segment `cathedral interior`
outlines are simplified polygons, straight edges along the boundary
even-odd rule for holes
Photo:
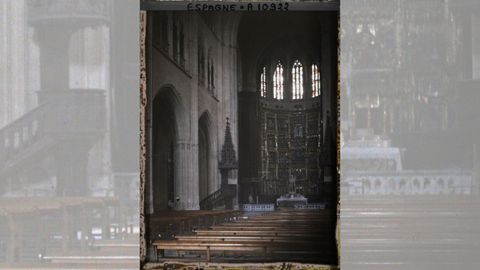
[[[337,261],[337,248],[335,238],[338,178],[337,173],[337,125],[338,11],[278,12],[267,13],[148,11],[146,18],[145,57],[146,61],[146,86],[145,127],[146,157],[144,191],[145,235],[145,262],[167,262],[169,258],[220,262],[295,261],[335,265]]]
[[[335,264],[334,216],[336,175],[332,173],[335,154],[329,143],[336,136],[334,87],[336,80],[336,20],[330,12],[250,13],[148,13],[147,56],[149,81],[147,97],[139,96],[138,1],[82,0],[0,0],[0,163],[0,269],[50,268],[115,269],[138,269],[139,245],[143,262],[182,260],[223,262],[294,261]],[[342,269],[425,269],[478,269],[480,169],[479,155],[480,45],[480,2],[475,0],[440,1],[436,0],[342,0],[339,35],[341,56],[340,77],[341,216],[340,230]],[[148,148],[144,183],[140,181],[138,148]],[[139,145],[139,120],[146,124],[146,145]],[[147,109],[146,118],[139,116],[139,97]],[[278,268],[290,268],[289,264],[277,263]]]

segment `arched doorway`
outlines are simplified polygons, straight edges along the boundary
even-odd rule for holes
[[[199,120],[198,137],[198,161],[199,183],[199,199],[200,201],[207,197],[209,193],[212,188],[211,177],[212,179],[210,164],[211,145],[210,136],[210,120],[208,112],[204,112]]]
[[[153,100],[152,113],[152,173],[152,200],[154,212],[171,208],[169,201],[173,203],[175,199],[174,187],[175,183],[175,161],[177,160],[175,152],[175,148],[177,141],[177,125],[175,109],[175,101],[173,91],[169,88],[160,90]]]

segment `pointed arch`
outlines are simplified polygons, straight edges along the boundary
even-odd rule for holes
[[[181,129],[183,125],[184,110],[181,98],[175,88],[171,85],[163,85],[154,96],[152,103],[152,143],[151,147],[152,163],[152,173],[151,182],[152,192],[150,202],[152,204],[154,212],[168,209],[169,201],[174,201],[175,193],[176,172],[175,165],[178,159],[175,149],[177,144],[180,139],[180,134],[184,134]]]
[[[199,198],[200,201],[209,195],[212,190],[215,190],[215,181],[213,163],[213,156],[214,152],[213,145],[214,141],[212,137],[214,128],[213,129],[213,125],[212,118],[208,110],[205,110],[201,115],[198,121],[198,164]]]

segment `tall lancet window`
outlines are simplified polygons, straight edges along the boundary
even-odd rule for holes
[[[199,39],[198,42],[198,80],[200,85],[204,85],[205,71],[205,55],[201,39]]]
[[[178,43],[178,29],[176,21],[175,23],[174,21],[172,29],[173,49],[173,57],[175,61],[178,61],[178,48],[179,50]]]
[[[304,94],[303,83],[303,68],[301,63],[297,60],[295,60],[292,70],[292,99],[302,99]]]
[[[283,84],[284,80],[283,73],[283,67],[279,61],[276,66],[275,71],[273,77],[273,95],[274,99],[281,100],[283,100],[284,96],[284,89]]]
[[[321,91],[321,84],[320,75],[320,71],[317,65],[313,63],[312,68],[312,97],[316,97],[320,95]]]
[[[183,67],[185,63],[185,51],[184,32],[183,25],[181,25],[180,28],[179,45],[179,57],[180,63]]]
[[[260,91],[261,97],[266,97],[267,88],[266,79],[266,67],[263,67],[262,72],[260,78]]]

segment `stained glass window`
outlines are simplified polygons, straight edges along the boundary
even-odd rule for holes
[[[312,97],[316,97],[320,95],[321,91],[321,84],[320,75],[320,71],[317,65],[313,63],[312,68]]]
[[[273,95],[274,99],[281,100],[283,100],[284,96],[284,89],[283,84],[284,80],[283,73],[283,67],[282,65],[279,61],[276,66],[275,71],[273,77]]]
[[[266,97],[267,88],[266,81],[266,67],[263,67],[262,72],[260,78],[260,91],[261,97]]]
[[[303,86],[303,68],[301,63],[297,60],[295,60],[292,70],[292,99],[302,99],[304,91]]]

